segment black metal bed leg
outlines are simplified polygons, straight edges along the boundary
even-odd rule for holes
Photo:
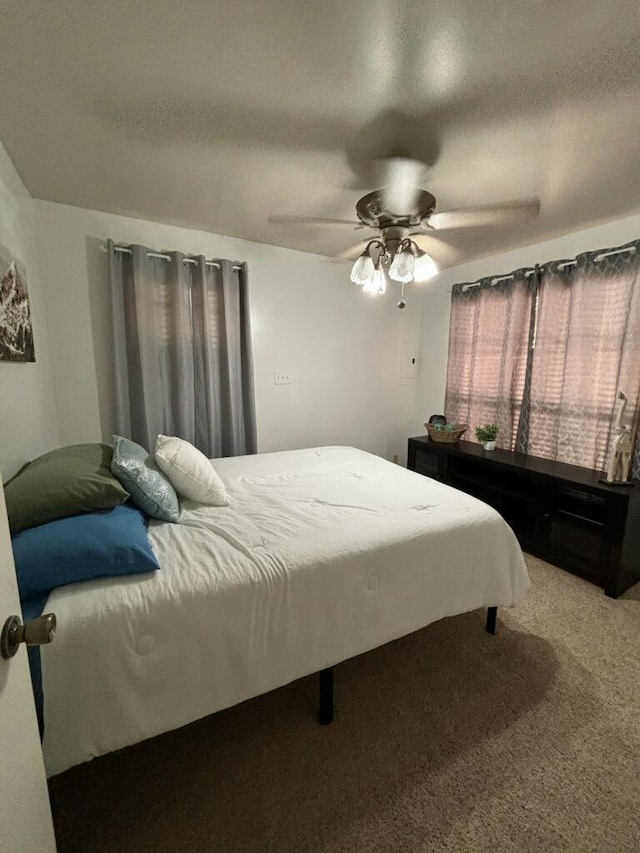
[[[325,725],[332,723],[334,718],[334,668],[330,667],[319,672],[319,720],[320,724]]]
[[[486,631],[494,636],[496,633],[497,609],[497,606],[488,608],[486,624]]]

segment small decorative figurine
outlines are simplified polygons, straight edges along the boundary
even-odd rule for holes
[[[632,447],[630,426],[623,424],[624,413],[627,403],[627,398],[621,390],[617,395],[619,400],[615,423],[616,434],[613,441],[611,457],[605,482],[618,485],[634,485],[628,481],[631,463]]]

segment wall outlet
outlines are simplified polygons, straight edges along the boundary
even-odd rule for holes
[[[274,373],[274,385],[287,385],[291,384],[290,375],[287,373],[276,371]]]

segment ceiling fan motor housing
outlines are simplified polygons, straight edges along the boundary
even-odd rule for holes
[[[410,229],[408,226],[394,224],[382,227],[382,232],[385,251],[386,255],[390,258],[399,250],[403,241],[409,237]]]
[[[384,195],[383,190],[376,190],[362,197],[356,204],[356,212],[359,219],[362,223],[374,229],[383,230],[394,226],[409,229],[425,224],[429,217],[434,212],[436,205],[436,198],[426,190],[420,190],[417,195],[413,210],[404,214],[399,215],[391,212],[385,208],[383,199]]]

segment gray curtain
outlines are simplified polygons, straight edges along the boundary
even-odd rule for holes
[[[178,252],[167,253],[168,259],[154,256],[154,251],[142,246],[130,246],[130,253],[116,251],[114,241],[109,241],[108,250],[113,322],[117,432],[139,443],[152,452],[158,434],[176,435],[189,441],[210,458],[256,452],[256,432],[247,272],[246,264],[236,265],[227,260],[218,260],[214,266],[201,256],[194,263],[185,262],[185,256]]]

